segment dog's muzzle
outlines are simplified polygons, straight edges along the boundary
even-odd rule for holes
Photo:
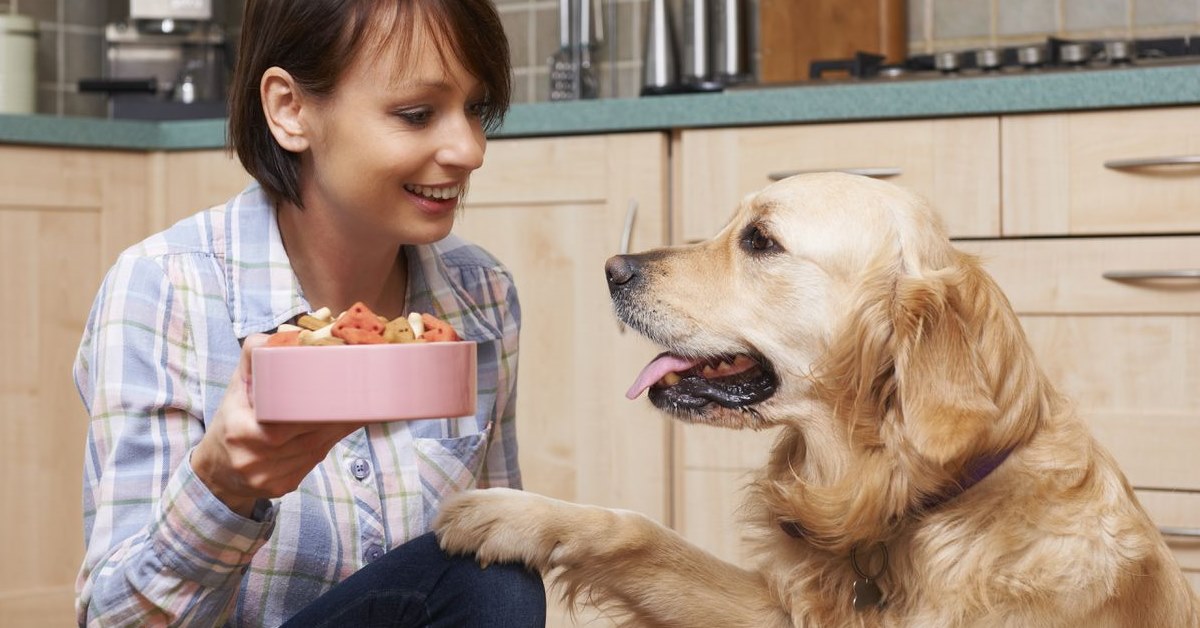
[[[627,394],[631,400],[649,388],[650,401],[658,407],[677,412],[696,412],[713,403],[728,408],[738,408],[761,402],[774,394],[778,381],[768,364],[761,357],[733,354],[683,357],[667,352],[658,356],[643,370]],[[685,350],[658,336],[656,326],[651,322],[662,313],[644,310],[638,306],[638,295],[648,288],[648,276],[654,273],[653,262],[662,256],[662,251],[651,251],[643,254],[613,256],[606,261],[605,270],[610,294],[619,318],[649,338],[675,351]]]

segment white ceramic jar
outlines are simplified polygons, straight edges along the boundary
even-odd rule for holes
[[[37,71],[36,58],[38,29],[37,22],[31,17],[15,14],[0,14],[0,113],[27,114],[36,112]]]

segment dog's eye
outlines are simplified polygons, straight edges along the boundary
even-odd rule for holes
[[[752,224],[747,226],[742,233],[741,241],[742,247],[751,253],[760,254],[772,252],[778,249],[777,243],[761,229],[759,225]]]

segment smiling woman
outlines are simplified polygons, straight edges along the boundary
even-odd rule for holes
[[[77,613],[80,624],[323,625],[332,616],[349,625],[541,626],[546,602],[541,578],[521,567],[497,564],[482,572],[470,559],[449,557],[440,550],[428,529],[444,496],[472,486],[521,487],[515,440],[515,399],[520,308],[513,279],[497,258],[450,233],[462,194],[484,158],[486,132],[509,108],[509,48],[490,0],[247,0],[231,101],[231,146],[256,181],[228,202],[201,212],[123,252],[103,283],[84,333],[75,368],[77,388],[91,417],[84,489],[86,553],[79,581]],[[270,331],[323,307],[338,313],[359,302],[388,320],[409,311],[430,312],[475,344],[477,393],[473,415],[364,424],[333,415],[302,423],[270,423],[255,415],[251,354]]]

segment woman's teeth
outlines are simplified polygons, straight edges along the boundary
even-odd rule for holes
[[[458,197],[462,189],[462,185],[457,185],[446,187],[431,187],[409,184],[405,184],[404,188],[408,191],[415,194],[438,200],[445,200]]]

